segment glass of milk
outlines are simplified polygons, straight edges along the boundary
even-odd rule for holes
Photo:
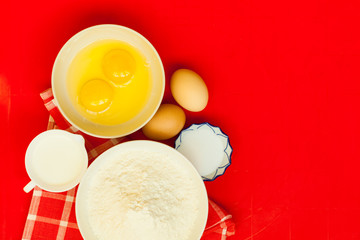
[[[76,186],[80,181],[82,177],[85,173],[88,165],[88,158],[85,146],[85,140],[81,135],[73,134],[63,130],[48,130],[35,137],[28,146],[25,157],[25,164],[26,170],[31,180],[24,188],[24,192],[29,192],[36,186],[51,192],[61,192],[69,190]]]

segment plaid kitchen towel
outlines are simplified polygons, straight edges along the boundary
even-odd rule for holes
[[[80,234],[76,221],[75,212],[75,199],[77,187],[66,192],[58,193],[53,193],[45,191],[35,186],[22,238],[22,240],[62,240],[66,239],[71,240],[83,239]],[[86,140],[85,144],[87,149],[90,162],[103,152],[113,146],[128,140],[125,138],[119,138],[107,140],[94,138],[84,134],[69,124],[62,116],[54,101],[51,89],[44,91],[41,95],[47,109],[50,113],[49,123],[47,129],[53,129],[60,128],[75,133],[83,135]],[[223,240],[235,234],[235,225],[232,219],[232,216],[210,199],[209,201],[209,210],[208,219],[205,230],[201,239],[204,240]]]

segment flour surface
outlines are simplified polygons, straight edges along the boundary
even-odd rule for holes
[[[117,158],[110,161],[100,169],[90,185],[88,197],[89,222],[98,240],[188,240],[193,230],[197,216],[200,196],[197,188],[192,185],[193,181],[188,171],[184,170],[180,163],[173,160],[163,153],[151,152],[128,151],[121,154]]]

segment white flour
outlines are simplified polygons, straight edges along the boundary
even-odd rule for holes
[[[175,161],[162,153],[139,152],[125,152],[116,159],[102,167],[94,179],[89,190],[89,222],[99,240],[114,240],[118,239],[125,240],[187,240],[193,229],[198,212],[199,196],[198,189],[194,186],[189,173],[185,170]]]

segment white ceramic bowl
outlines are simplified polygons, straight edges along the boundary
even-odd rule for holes
[[[52,74],[52,89],[56,103],[63,116],[74,126],[85,133],[96,137],[105,138],[112,138],[124,136],[134,132],[142,127],[150,120],[157,110],[162,100],[165,87],[165,78],[164,69],[160,58],[157,52],[150,42],[141,35],[133,30],[122,26],[106,24],[107,25],[97,25],[81,31],[68,40],[59,53],[54,64]],[[109,126],[94,123],[85,118],[77,112],[70,99],[67,89],[66,80],[68,69],[74,57],[78,54],[80,50],[92,43],[103,39],[108,39],[124,41],[139,50],[146,58],[150,65],[152,81],[152,91],[148,102],[139,114],[131,120],[121,124]]]
[[[167,155],[172,161],[177,161],[182,169],[183,170],[189,173],[188,178],[192,180],[193,185],[196,189],[196,196],[190,196],[198,201],[198,212],[191,236],[187,239],[181,239],[184,240],[199,240],[201,237],[207,221],[208,211],[208,199],[204,183],[194,167],[183,155],[174,149],[164,144],[152,141],[140,140],[132,141],[120,144],[109,149],[99,156],[90,166],[81,181],[77,192],[75,209],[78,226],[83,238],[87,240],[97,240],[92,229],[89,219],[88,201],[91,197],[89,195],[91,184],[99,171],[104,167],[109,167],[108,162],[112,163],[114,159],[118,158],[119,154],[125,151],[142,151],[160,153]],[[192,211],[187,214],[194,214]]]

